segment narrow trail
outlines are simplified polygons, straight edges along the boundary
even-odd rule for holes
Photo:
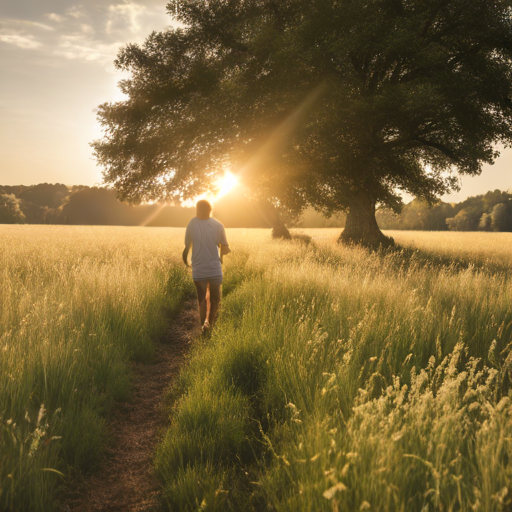
[[[172,320],[164,337],[156,346],[156,355],[154,364],[132,363],[133,383],[133,392],[129,402],[119,403],[113,412],[109,427],[112,437],[112,442],[108,449],[101,468],[97,473],[79,482],[72,483],[64,499],[62,510],[69,512],[126,512],[155,511],[159,509],[159,485],[153,474],[152,457],[166,422],[166,415],[161,405],[164,394],[178,373],[190,348],[190,343],[200,332],[196,301],[191,299],[186,301],[178,317]]]

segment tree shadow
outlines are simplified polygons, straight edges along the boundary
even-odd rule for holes
[[[353,243],[340,243],[338,247],[350,250],[356,250],[363,251],[368,255],[381,261],[383,268],[401,273],[414,269],[429,269],[433,271],[448,271],[455,273],[469,270],[486,273],[487,275],[512,276],[512,266],[508,263],[493,259],[486,259],[469,255],[456,256],[448,254],[439,254],[433,246],[432,250],[401,245],[395,242],[394,245],[386,247],[380,246],[376,248]],[[311,250],[315,252],[319,264],[335,267],[342,265],[357,266],[353,261],[347,261],[345,257],[334,249],[322,246],[313,239],[308,242]]]
[[[312,241],[312,237],[306,234],[302,233],[292,233],[292,240],[301,242],[302,243],[306,245],[309,245]]]
[[[510,274],[512,270],[510,266],[503,262],[484,260],[467,256],[457,256],[440,254],[426,249],[409,247],[396,243],[392,246],[368,251],[375,253],[384,259],[394,261],[399,268],[405,270],[414,267],[430,268],[440,270],[449,270],[455,272],[464,271],[470,269],[484,272],[488,274]]]

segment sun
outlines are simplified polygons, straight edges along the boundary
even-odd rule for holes
[[[218,200],[226,195],[239,185],[240,183],[236,175],[226,169],[223,176],[214,181],[210,190],[193,198],[181,201],[181,206],[187,208],[191,208],[195,206],[198,201],[204,199],[213,204]]]
[[[215,188],[217,192],[214,199],[217,200],[226,195],[234,189],[239,183],[238,177],[229,171],[225,171],[224,176],[215,181]]]

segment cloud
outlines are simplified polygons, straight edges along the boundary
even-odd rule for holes
[[[34,49],[40,47],[41,43],[35,40],[33,36],[25,36],[17,34],[0,34],[0,41],[9,44],[25,49]]]
[[[84,34],[90,35],[95,34],[95,30],[93,26],[86,24],[82,24],[80,25],[81,31]]]
[[[145,0],[115,0],[89,7],[83,4],[72,5],[62,12],[52,12],[44,14],[43,18],[53,26],[38,21],[12,20],[0,19],[0,41],[25,49],[43,53],[47,57],[82,60],[89,62],[96,62],[111,72],[113,68],[113,62],[120,48],[129,42],[140,43],[154,30],[164,30],[172,23],[163,6],[158,7],[142,5]]]
[[[45,36],[40,32],[54,32],[53,28],[45,24],[26,20],[10,19],[2,19],[0,22],[0,41],[7,44],[13,45],[26,50],[32,50],[41,47],[42,45],[40,38]]]
[[[77,19],[81,18],[86,17],[85,9],[83,5],[77,5],[71,7],[66,10],[66,15],[73,18]]]
[[[52,21],[59,23],[61,23],[65,21],[66,19],[65,17],[55,13],[48,13],[44,14],[44,16]]]
[[[106,24],[106,30],[107,34],[111,34],[116,31],[126,31],[127,29],[133,34],[140,32],[141,28],[140,19],[141,15],[146,11],[145,7],[135,3],[128,2],[123,4],[109,5],[108,10],[109,18]]]
[[[22,31],[24,32],[36,30],[41,30],[50,32],[54,32],[54,28],[46,24],[41,23],[27,20],[13,19],[0,19],[0,31],[10,30],[15,31]]]
[[[89,40],[81,34],[75,35],[65,35],[60,38],[59,44],[54,53],[59,56],[72,60],[76,59],[91,62],[96,61],[107,66],[111,65],[119,49],[120,43],[115,43],[107,44],[92,40]]]

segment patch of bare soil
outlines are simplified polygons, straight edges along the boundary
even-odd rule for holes
[[[117,404],[109,426],[111,432],[112,442],[107,451],[105,459],[99,471],[79,482],[71,483],[63,501],[62,510],[69,512],[126,512],[155,511],[159,509],[159,485],[153,473],[152,456],[161,437],[166,421],[166,415],[161,405],[164,394],[178,373],[190,348],[190,343],[200,332],[196,301],[191,299],[187,301],[178,317],[172,321],[164,339],[157,344],[155,362],[151,364],[134,363],[132,367],[133,375],[133,393],[129,402]]]

